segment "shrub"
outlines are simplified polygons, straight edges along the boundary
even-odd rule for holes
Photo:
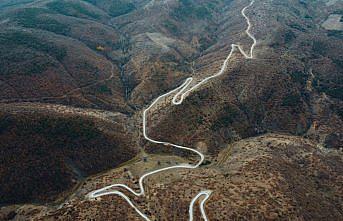
[[[288,94],[288,95],[284,97],[282,102],[282,106],[286,106],[293,107],[297,106],[301,104],[301,99],[300,95],[296,94]]]
[[[169,20],[165,20],[163,23],[164,27],[169,30],[172,34],[178,34],[178,29],[176,25]]]
[[[61,14],[71,16],[80,17],[80,15],[84,15],[88,17],[96,19],[100,17],[99,15],[95,13],[90,11],[81,4],[79,3],[71,2],[67,2],[63,0],[58,0],[60,1],[56,1],[48,3],[47,6],[50,9]]]
[[[237,109],[231,106],[228,106],[224,111],[224,112],[214,123],[211,128],[215,130],[223,127],[227,127],[234,122],[235,119],[239,114]]]
[[[110,6],[109,10],[109,14],[113,17],[115,17],[126,14],[134,10],[135,10],[135,5],[130,2],[127,2],[123,0],[117,0],[119,1],[114,1],[112,5]]]
[[[13,19],[20,25],[27,28],[33,28],[40,29],[56,33],[56,34],[60,34],[65,35],[70,32],[70,27],[53,19],[46,16],[45,15],[52,12],[49,10],[44,9],[40,8],[27,8],[20,11],[19,11]]]
[[[296,36],[293,31],[289,30],[285,32],[284,37],[284,41],[286,44],[289,43],[296,38]]]
[[[338,87],[334,88],[329,88],[325,89],[325,93],[330,96],[338,99],[343,100],[343,87]]]
[[[328,48],[327,44],[325,42],[321,41],[313,41],[312,49],[314,53],[314,54],[318,54],[324,56],[327,54]]]
[[[181,0],[180,3],[180,5],[170,14],[175,18],[183,21],[190,17],[195,17],[198,19],[202,19],[211,18],[212,16],[212,14],[210,10],[205,6],[200,6],[196,4],[193,4],[191,1],[187,0]]]
[[[303,86],[305,85],[307,80],[307,76],[304,72],[300,71],[294,71],[296,72],[292,72],[290,75],[293,81],[298,83],[302,85]]]
[[[40,39],[36,37],[32,34],[18,31],[13,31],[15,32],[0,33],[0,45],[3,44],[13,48],[17,47],[19,45],[24,46],[28,48],[34,49],[38,51],[41,51],[50,55],[54,57],[58,60],[60,61],[61,60],[65,57],[67,52],[65,48],[58,47],[55,45],[49,42],[45,42]]]
[[[99,85],[97,88],[97,92],[101,93],[102,94],[112,94],[112,92],[110,88],[106,85]]]
[[[328,32],[328,36],[330,37],[334,37],[339,39],[343,39],[343,31],[337,30],[329,30]]]

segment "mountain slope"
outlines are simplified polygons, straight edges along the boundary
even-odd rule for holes
[[[0,211],[0,219],[66,220],[140,220],[139,214],[119,196],[111,195],[91,200],[85,197],[89,192],[114,183],[123,183],[137,189],[139,177],[154,169],[195,162],[199,159],[188,152],[166,145],[157,145],[145,140],[142,131],[142,112],[159,96],[181,85],[189,76],[194,78],[186,90],[219,71],[230,52],[233,44],[239,44],[247,54],[253,42],[247,33],[247,20],[240,11],[249,4],[250,0],[118,0],[48,0],[26,1],[0,2],[0,107],[1,111],[0,150],[4,153],[0,170],[0,197],[5,205]],[[205,207],[209,220],[283,220],[287,219],[302,220],[339,220],[342,215],[341,201],[343,129],[342,74],[342,41],[341,18],[343,6],[342,1],[268,0],[255,2],[245,12],[252,26],[250,31],[257,40],[252,59],[245,59],[238,50],[233,53],[223,74],[209,81],[187,94],[181,105],[172,105],[171,96],[161,99],[147,113],[147,133],[150,138],[194,148],[205,154],[205,160],[199,168],[192,170],[171,170],[154,175],[143,181],[148,195],[141,197],[127,196],[146,214],[154,220],[187,220],[190,202],[200,190],[214,190]],[[200,220],[199,199],[194,206],[194,217]],[[49,203],[44,206],[31,203]],[[8,204],[28,203],[22,206]],[[18,186],[16,192],[11,186]]]

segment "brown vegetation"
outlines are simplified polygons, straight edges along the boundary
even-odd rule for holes
[[[113,125],[110,127],[113,132],[109,134],[101,130],[98,126],[106,123],[90,118],[70,115],[63,115],[59,114],[55,115],[40,113],[25,113],[19,114],[0,112],[0,119],[1,162],[0,185],[1,204],[35,202],[42,202],[54,200],[58,195],[72,187],[85,177],[114,167],[134,157],[137,151],[134,147],[131,135],[127,133],[123,127],[119,125]]]

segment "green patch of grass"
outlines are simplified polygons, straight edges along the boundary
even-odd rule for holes
[[[328,32],[328,36],[330,37],[334,37],[339,39],[343,39],[343,31],[335,30],[329,30]]]
[[[300,71],[296,71],[291,73],[290,74],[290,75],[293,81],[298,83],[303,86],[305,85],[307,80],[307,76],[304,72]]]
[[[342,100],[343,100],[343,88],[342,86],[338,87],[340,86],[333,88],[322,88],[321,91],[326,93],[328,95],[334,98],[336,98]]]
[[[95,139],[101,135],[99,131],[95,127],[93,122],[76,117],[66,120],[62,120],[59,118],[46,118],[44,117],[35,122],[34,121],[34,125],[26,125],[25,122],[26,119],[23,119],[23,122],[19,124],[20,126],[18,133],[19,136],[28,137],[34,134],[38,134],[43,137],[50,142],[56,144],[56,147],[61,148],[65,148],[65,143],[71,144],[70,147],[75,142],[85,142]]]
[[[198,6],[200,7],[195,7],[194,12],[195,16],[199,19],[210,18],[212,17],[211,11],[207,8],[203,6]]]
[[[115,17],[129,13],[137,8],[135,6],[133,3],[127,1],[121,0],[115,0],[111,5],[109,9],[109,14],[113,17]]]
[[[181,0],[180,3],[180,4],[171,14],[174,18],[179,20],[184,21],[189,18],[192,17],[194,17],[198,19],[208,19],[212,17],[211,7],[215,7],[214,6],[210,4],[205,6],[196,4],[189,0]]]
[[[312,49],[314,53],[314,54],[318,54],[324,56],[328,53],[328,48],[327,43],[326,43],[322,41],[313,41]]]
[[[337,115],[342,119],[343,119],[343,108],[336,110]]]
[[[197,123],[199,124],[203,124],[204,122],[204,118],[201,114],[197,119]]]
[[[336,10],[331,14],[343,14],[343,9],[338,9]]]
[[[338,66],[339,68],[343,69],[343,59],[338,58],[338,59],[333,58],[332,60],[334,64]]]
[[[307,14],[307,15],[304,16],[305,19],[312,19],[313,17]]]
[[[97,92],[101,93],[102,94],[112,94],[112,91],[108,86],[103,84],[104,85],[99,85],[97,88]]]
[[[177,26],[171,21],[170,20],[166,20],[163,22],[163,26],[167,29],[173,34],[175,34],[175,35],[179,33]]]
[[[82,17],[84,17],[81,15],[84,15],[91,18],[96,19],[100,17],[100,15],[93,12],[89,10],[83,5],[79,3],[73,2],[69,2],[62,0],[57,0],[59,1],[49,2],[47,5],[48,8],[58,13],[69,16]]]
[[[0,115],[0,136],[1,134],[1,133],[6,131],[13,123],[13,120],[9,117],[4,115]]]
[[[301,104],[301,99],[300,95],[296,94],[289,94],[285,96],[282,101],[282,106],[295,107]]]
[[[96,0],[82,0],[84,1],[94,5],[96,4]]]
[[[5,75],[3,76],[10,75],[38,75],[44,72],[48,67],[55,66],[57,63],[51,59],[47,58],[46,55],[40,52],[33,49],[24,48],[18,47],[20,48],[8,48],[0,47],[1,52],[0,53],[0,75]]]
[[[49,42],[45,42],[29,33],[22,32],[18,31],[13,31],[15,32],[0,33],[0,45],[6,45],[6,47],[11,48],[15,48],[20,45],[21,46],[23,46],[27,48],[31,48],[45,53],[50,55],[54,57],[58,60],[60,61],[65,57],[67,52],[65,48],[58,47],[55,45]]]
[[[289,25],[290,27],[303,32],[304,31],[306,30],[300,25],[296,23],[293,23]]]
[[[239,114],[237,109],[235,107],[229,106],[224,110],[224,113],[215,121],[211,127],[212,129],[216,130],[223,127],[227,127],[234,122],[234,121]]]
[[[287,44],[294,40],[296,37],[296,36],[293,31],[289,30],[285,32],[284,36],[284,40],[285,44]]]
[[[21,0],[20,2],[12,1],[0,1],[0,8],[10,7],[11,6],[15,6],[19,4],[28,3],[34,2],[36,0]]]
[[[57,61],[62,61],[66,55],[66,49],[62,47],[59,47],[50,42],[46,42],[41,39],[37,38],[32,34],[18,31],[12,31],[10,32],[6,32],[0,33],[0,75],[35,75],[43,73],[48,68],[52,66],[57,66]]]
[[[46,15],[53,13],[49,10],[40,8],[28,8],[20,10],[18,13],[16,13],[14,18],[12,19],[15,21],[20,25],[27,28],[33,28],[40,29],[56,33],[56,34],[60,34],[65,35],[70,32],[70,27],[64,24],[59,22],[52,18],[50,18]]]
[[[337,76],[335,77],[330,79],[326,78],[319,78],[317,77],[313,80],[314,84],[313,83],[314,86],[317,90],[319,92],[325,93],[330,96],[337,99],[343,100],[343,77],[341,76]]]

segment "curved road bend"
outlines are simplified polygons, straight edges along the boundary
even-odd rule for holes
[[[211,79],[223,74],[228,66],[229,61],[232,56],[234,51],[238,49],[246,59],[252,59],[255,46],[257,42],[254,36],[249,32],[252,26],[248,17],[246,16],[245,11],[254,4],[255,0],[251,0],[250,4],[244,7],[241,11],[242,16],[244,17],[248,25],[247,29],[245,31],[248,36],[253,40],[253,44],[251,45],[249,53],[247,53],[242,49],[240,45],[235,44],[231,44],[231,51],[223,63],[219,72],[204,79],[187,90],[187,87],[192,83],[193,79],[192,77],[186,79],[185,82],[178,87],[160,96],[154,100],[150,106],[143,111],[143,134],[145,139],[156,144],[160,144],[190,151],[195,153],[201,158],[196,165],[188,164],[183,164],[167,167],[149,172],[141,176],[139,180],[139,191],[136,192],[125,184],[113,184],[91,192],[86,196],[90,199],[107,195],[118,195],[125,199],[131,207],[135,209],[138,214],[146,221],[152,221],[132,203],[129,197],[120,191],[116,190],[109,190],[115,187],[123,188],[130,192],[136,196],[144,196],[145,192],[143,184],[144,179],[149,176],[157,173],[172,169],[194,169],[200,166],[205,157],[201,152],[191,148],[163,141],[154,140],[147,135],[146,129],[147,125],[146,118],[147,112],[159,101],[163,98],[175,93],[172,102],[173,105],[177,105],[181,104],[187,95],[192,91],[204,84]],[[211,190],[203,190],[196,195],[192,200],[189,207],[189,220],[193,221],[193,210],[195,202],[200,198],[203,197],[200,203],[200,211],[203,218],[206,221],[208,220],[204,207],[207,200],[211,194]]]

